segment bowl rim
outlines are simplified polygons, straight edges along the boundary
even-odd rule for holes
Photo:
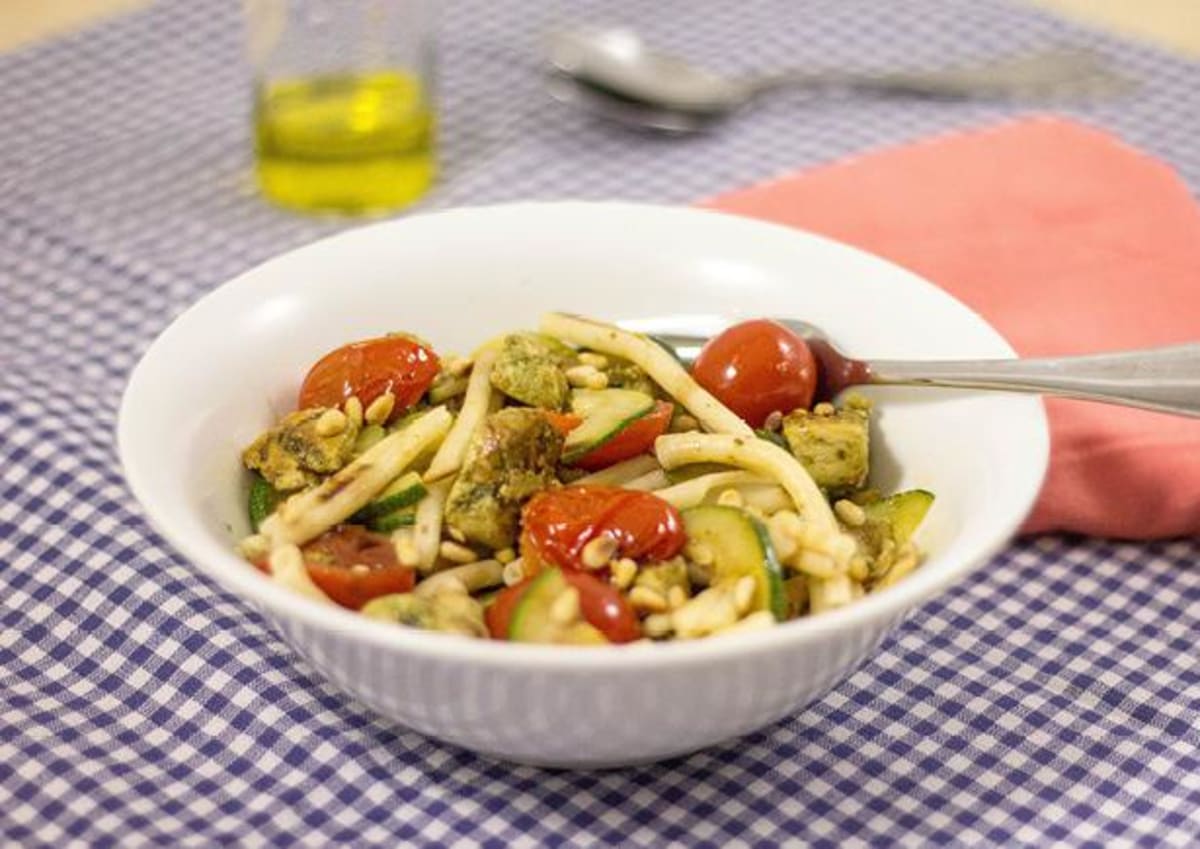
[[[458,207],[371,223],[322,238],[274,256],[216,286],[175,317],[148,346],[131,373],[120,402],[117,426],[118,455],[128,486],[152,527],[186,560],[243,602],[252,603],[280,628],[291,622],[388,650],[495,667],[518,666],[582,674],[599,669],[643,670],[649,667],[693,665],[793,648],[834,632],[851,633],[878,621],[892,622],[987,561],[1009,542],[1038,497],[1049,461],[1049,432],[1043,401],[1033,396],[1012,396],[1012,404],[1023,404],[1036,439],[1024,448],[1022,464],[1033,473],[1027,490],[995,524],[992,539],[973,555],[938,571],[920,569],[882,592],[867,595],[844,607],[784,623],[774,628],[689,641],[582,647],[513,643],[404,628],[365,617],[353,611],[311,600],[277,583],[250,566],[231,549],[215,562],[201,543],[173,528],[155,508],[133,439],[131,413],[150,365],[201,307],[237,288],[244,295],[264,270],[304,252],[328,250],[329,246],[369,231],[403,228],[418,220],[553,210],[554,215],[599,211],[620,215],[647,215],[709,220],[716,218],[761,231],[819,241],[907,275],[911,283],[975,316],[1010,357],[1017,354],[991,323],[944,290],[919,275],[870,252],[806,230],[705,208],[616,201],[524,201]]]

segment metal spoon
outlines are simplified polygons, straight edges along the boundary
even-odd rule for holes
[[[848,387],[859,385],[897,385],[1038,393],[1140,408],[1200,418],[1200,343],[1083,356],[1031,359],[939,361],[868,360],[851,358],[834,346],[819,327],[793,319],[775,319],[805,339],[819,362],[818,399],[830,399]],[[670,318],[641,320],[623,325],[652,336],[675,353],[685,364],[692,364],[708,337],[704,332],[688,332],[687,327],[715,330],[711,316],[678,316]]]
[[[754,101],[763,94],[783,87],[798,87],[813,91],[849,90],[879,95],[946,99],[1105,95],[1127,90],[1130,82],[1110,69],[1097,54],[1081,49],[1054,49],[1006,57],[980,64],[929,71],[858,72],[845,70],[789,70],[738,78],[727,77],[649,48],[637,34],[622,28],[554,33],[547,41],[547,56],[552,69],[551,94],[630,125],[689,133]]]

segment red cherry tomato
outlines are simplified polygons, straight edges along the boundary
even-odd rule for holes
[[[352,396],[357,396],[365,407],[387,391],[396,395],[392,418],[396,418],[417,402],[427,390],[440,368],[439,359],[432,350],[404,336],[389,336],[352,343],[337,349],[324,356],[310,369],[301,387],[298,402],[300,409],[315,407],[336,407]]]
[[[525,507],[522,519],[521,551],[527,574],[533,574],[544,564],[574,569],[584,569],[581,559],[582,550],[589,541],[600,535],[609,535],[617,541],[617,557],[656,561],[668,559],[678,553],[685,541],[684,527],[679,513],[672,505],[650,493],[603,486],[580,486],[540,492]]]
[[[697,382],[753,427],[761,427],[766,418],[775,410],[787,413],[799,408],[808,408],[812,401],[818,374],[816,361],[806,342],[799,336],[776,322],[760,319],[744,322],[729,328],[706,343],[694,365],[692,373]]]
[[[637,616],[620,591],[591,574],[563,569],[563,576],[568,583],[576,588],[580,596],[581,612],[584,619],[603,634],[612,643],[629,642],[640,638],[642,634]]]
[[[574,465],[589,471],[595,471],[636,456],[652,449],[655,440],[668,429],[674,410],[674,405],[668,402],[658,401],[654,409],[629,424],[609,440],[575,461]]]
[[[357,610],[370,600],[383,595],[409,592],[415,585],[414,571],[399,564],[389,537],[373,533],[358,525],[344,525],[330,530],[303,546],[301,550],[308,573],[313,582],[335,602],[345,607]]]
[[[490,635],[493,639],[504,640],[508,639],[510,623],[517,605],[532,580],[528,579],[520,583],[502,590],[485,610],[485,621]]]
[[[628,642],[640,638],[641,630],[635,613],[620,591],[589,574],[570,570],[563,570],[563,578],[579,592],[581,612],[586,621],[601,632],[609,641],[615,643]],[[485,612],[485,620],[492,639],[507,640],[512,617],[532,579],[502,590]]]

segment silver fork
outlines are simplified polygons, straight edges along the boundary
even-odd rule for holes
[[[818,396],[829,399],[848,387],[858,385],[901,385],[1036,393],[1122,405],[1200,418],[1200,343],[1081,356],[1049,358],[978,360],[863,360],[850,357],[834,346],[825,333],[813,324],[793,319],[774,319],[804,338],[817,358],[821,374]],[[687,323],[683,316],[669,319],[637,321],[635,329],[647,333],[676,353],[686,365],[694,361],[708,336],[680,329]]]

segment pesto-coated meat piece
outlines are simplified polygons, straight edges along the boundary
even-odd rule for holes
[[[338,471],[351,459],[360,427],[338,410],[316,407],[293,412],[255,439],[243,452],[242,459],[246,468],[257,471],[278,490],[286,493],[316,483],[320,476]]]
[[[491,374],[491,384],[498,390],[513,399],[527,405],[553,410],[561,410],[566,402],[569,386],[563,367],[574,355],[573,351],[557,342],[533,333],[518,333],[505,336]]]
[[[527,408],[509,408],[489,415],[469,446],[460,472],[449,494],[445,514],[447,525],[463,534],[468,541],[498,549],[514,546],[521,508],[526,500],[537,492],[556,485],[555,470],[563,447],[563,437],[540,411]]]
[[[837,411],[823,409],[820,414],[798,409],[784,417],[782,425],[783,434],[792,452],[804,466],[818,486],[832,493],[851,491],[861,487],[865,483],[869,469],[869,426],[867,409],[860,405],[850,405]]]

